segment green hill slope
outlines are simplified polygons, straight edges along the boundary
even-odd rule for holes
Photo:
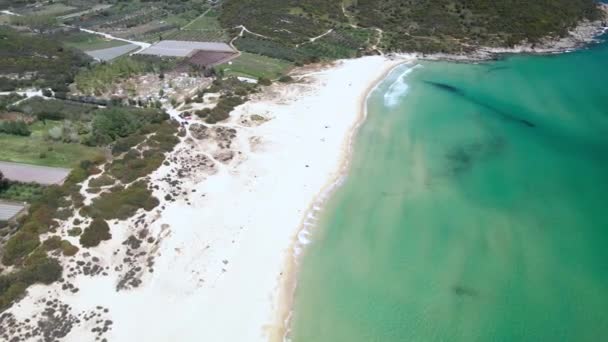
[[[492,46],[509,46],[525,40],[533,43],[543,37],[564,35],[582,19],[596,20],[601,16],[594,0],[436,0],[225,0],[222,6],[221,23],[226,28],[233,28],[240,25],[267,38],[248,36],[255,40],[266,40],[262,42],[249,42],[246,46],[267,45],[269,50],[288,47],[297,51],[310,44],[308,40],[332,29],[331,37],[334,41],[330,44],[338,50],[345,46],[339,54],[352,55],[375,44],[390,51],[457,52],[481,45]],[[382,39],[378,39],[378,29],[383,30]],[[309,57],[320,52],[301,54]],[[321,43],[314,41],[313,46]]]

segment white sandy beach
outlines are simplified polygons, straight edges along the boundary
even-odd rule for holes
[[[318,194],[339,176],[352,131],[361,116],[362,103],[371,87],[389,71],[404,60],[390,60],[378,56],[338,62],[334,67],[313,71],[296,84],[274,84],[257,98],[237,108],[222,126],[236,130],[236,137],[227,149],[219,149],[216,143],[189,135],[177,147],[170,157],[170,165],[162,167],[152,175],[152,183],[160,186],[154,193],[163,203],[152,212],[121,222],[111,221],[113,239],[89,250],[81,249],[78,256],[104,270],[95,276],[80,274],[65,277],[78,291],[62,290],[62,283],[45,286],[37,285],[30,288],[27,297],[7,311],[20,321],[33,317],[45,308],[40,302],[56,299],[70,307],[67,317],[75,317],[73,324],[62,341],[94,341],[97,336],[108,341],[263,341],[280,338],[289,290],[283,292],[292,258],[294,242],[303,221]],[[155,241],[129,249],[122,243],[143,226]],[[111,321],[101,336],[92,331],[101,322]],[[121,279],[137,279],[123,290],[116,291]],[[181,184],[169,183],[167,175],[174,179],[177,169],[182,171]],[[264,122],[251,120],[251,115],[258,115],[270,120]],[[222,157],[229,149],[234,157],[223,162]],[[165,195],[172,192],[177,201],[164,201]],[[95,313],[95,317],[87,320],[81,317]]]

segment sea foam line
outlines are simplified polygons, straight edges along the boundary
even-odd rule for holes
[[[386,107],[393,107],[397,105],[400,99],[408,93],[409,87],[405,80],[408,75],[412,72],[418,67],[423,67],[419,64],[414,66],[406,69],[390,86],[388,90],[384,95],[384,103]]]
[[[296,268],[300,263],[300,259],[307,246],[313,242],[312,235],[318,224],[318,218],[317,214],[321,214],[325,208],[326,203],[334,192],[346,182],[350,165],[350,157],[346,157],[341,164],[337,177],[322,189],[306,213],[305,219],[302,223],[296,237],[295,243],[292,247],[292,261]],[[379,88],[383,81],[392,72],[400,66],[411,65],[413,61],[407,61],[392,67],[381,77],[376,80],[371,88],[367,90],[360,109],[360,117],[351,129],[347,139],[345,156],[351,156],[353,152],[353,141],[360,127],[367,117],[368,113],[367,103],[372,94]],[[293,308],[291,308],[284,319],[283,324],[284,330],[282,336],[282,342],[291,342],[291,321],[293,314]],[[417,67],[423,66],[418,64],[408,69],[398,78],[403,79]],[[291,291],[292,301],[296,287],[294,283]]]

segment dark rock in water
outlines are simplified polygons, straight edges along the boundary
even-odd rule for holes
[[[468,95],[461,89],[457,87],[447,84],[438,82],[430,81],[423,81],[437,88],[451,93],[459,96],[465,100],[473,103],[479,106],[487,109],[501,116],[505,120],[523,125],[532,128],[536,127],[536,124],[526,119],[523,119],[519,117],[487,103],[476,99]]]
[[[454,294],[460,297],[466,296],[469,297],[476,297],[479,295],[477,291],[471,288],[466,287],[461,285],[455,285],[451,287]]]
[[[487,73],[490,73],[503,70],[507,70],[511,68],[510,67],[504,66],[494,66],[487,69]]]
[[[425,83],[432,85],[437,88],[441,89],[442,90],[448,91],[453,93],[462,94],[462,90],[458,88],[444,83],[429,81],[425,81]]]
[[[495,157],[503,152],[506,146],[506,142],[504,138],[498,137],[489,138],[491,139],[468,143],[456,146],[446,152],[445,156],[447,164],[448,173],[453,176],[468,171],[473,167],[475,163]]]

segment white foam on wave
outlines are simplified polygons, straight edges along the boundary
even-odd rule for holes
[[[408,93],[409,87],[405,80],[408,75],[418,67],[422,66],[418,64],[414,66],[405,70],[390,86],[388,90],[384,95],[384,102],[385,106],[389,107],[393,107],[397,105],[400,99]]]
[[[307,230],[301,230],[298,234],[298,240],[301,245],[306,245],[310,243],[311,242],[310,237],[310,232]]]

